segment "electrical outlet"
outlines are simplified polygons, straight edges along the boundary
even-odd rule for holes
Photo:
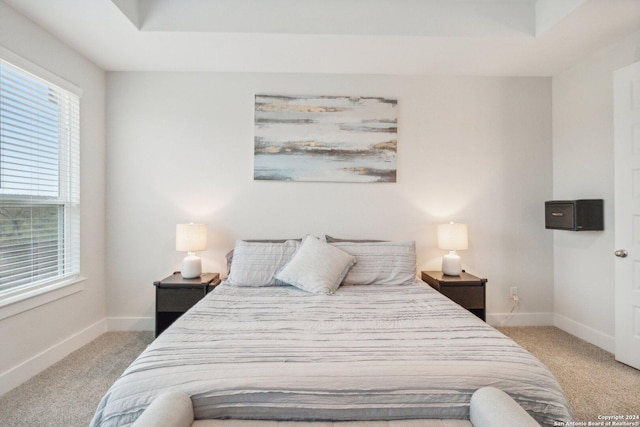
[[[515,296],[518,296],[518,288],[514,286],[512,287],[510,287],[510,298],[513,299],[514,299]]]

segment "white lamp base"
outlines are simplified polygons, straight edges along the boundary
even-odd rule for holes
[[[453,276],[459,276],[462,271],[462,267],[461,260],[460,256],[454,251],[450,251],[449,253],[443,256],[442,268],[442,272],[446,275]]]
[[[188,279],[195,278],[199,277],[202,273],[202,266],[200,257],[192,253],[191,253],[186,257],[185,257],[182,264],[182,268],[181,273],[182,277]]]

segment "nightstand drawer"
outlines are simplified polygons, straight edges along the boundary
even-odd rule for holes
[[[188,310],[204,296],[204,289],[162,289],[157,296],[157,311],[178,312],[185,312]]]
[[[441,286],[440,292],[451,300],[468,309],[480,309],[484,308],[484,286],[458,286]]]

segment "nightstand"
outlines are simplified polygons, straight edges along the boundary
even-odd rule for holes
[[[155,329],[155,336],[157,337],[177,319],[194,305],[201,299],[211,290],[221,282],[220,278],[218,273],[204,273],[199,277],[192,279],[187,279],[183,278],[179,271],[160,281],[153,282],[156,289],[156,306]]]
[[[440,271],[421,271],[421,278],[433,288],[437,290],[442,294],[485,321],[486,319],[486,286],[487,279],[474,276],[463,271],[459,276],[449,276],[445,275]]]

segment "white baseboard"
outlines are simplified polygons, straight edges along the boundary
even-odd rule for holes
[[[593,328],[573,320],[567,317],[558,314],[554,314],[554,326],[568,333],[588,342],[601,348],[611,353],[615,353],[615,337],[606,334]]]
[[[487,314],[487,323],[495,327],[508,326],[554,326],[566,332],[601,348],[611,353],[615,352],[615,338],[595,329],[558,314],[552,313],[517,313],[510,316],[506,313],[498,313],[496,314]]]
[[[554,326],[554,317],[553,313],[541,312],[543,313],[517,313],[513,314],[503,313],[497,313],[487,314],[486,319],[488,324],[495,327],[522,326]]]
[[[12,368],[0,374],[0,396],[6,393],[67,356],[74,351],[89,343],[107,331],[107,324],[104,318],[77,333],[67,338]]]
[[[151,317],[109,317],[106,319],[107,323],[107,327],[108,331],[155,331],[155,318]]]

